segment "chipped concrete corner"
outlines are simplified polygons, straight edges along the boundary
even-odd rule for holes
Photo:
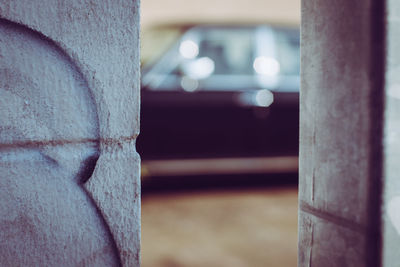
[[[0,241],[0,266],[140,266],[140,159],[135,150],[135,141],[139,131],[139,1],[86,0],[58,1],[7,0],[0,3],[0,117]]]

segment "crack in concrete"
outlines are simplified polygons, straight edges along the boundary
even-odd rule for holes
[[[138,135],[131,136],[115,138],[101,138],[95,139],[87,138],[68,140],[56,140],[26,141],[0,144],[0,150],[6,150],[22,148],[35,148],[45,146],[55,146],[70,145],[90,143],[95,144],[113,145],[116,144],[128,143],[136,139]]]
[[[367,227],[366,226],[353,221],[333,214],[329,212],[320,210],[314,207],[303,201],[301,201],[300,204],[300,210],[316,217],[323,220],[328,221],[339,226],[346,228],[350,230],[364,235],[366,232]]]

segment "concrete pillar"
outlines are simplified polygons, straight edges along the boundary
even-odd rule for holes
[[[54,0],[6,0],[0,2],[0,216],[0,266],[140,266],[140,159],[135,150],[135,141],[139,131],[139,1],[109,0]]]
[[[384,124],[390,123],[387,117],[384,121],[385,71],[386,67],[385,46],[385,1],[368,0],[364,1],[348,0],[329,1],[325,0],[302,0],[301,67],[302,67],[300,133],[299,244],[299,266],[381,266],[382,257],[382,234],[383,188],[388,177],[383,175],[385,159],[384,154]]]
[[[300,162],[299,266],[398,266],[398,254],[400,250],[400,164],[400,73],[399,2],[394,0],[380,1],[324,1],[302,0],[302,78],[301,101]]]

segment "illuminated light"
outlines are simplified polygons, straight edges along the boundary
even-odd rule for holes
[[[273,93],[266,89],[262,89],[257,92],[255,96],[255,101],[257,105],[258,106],[263,107],[267,107],[271,105],[273,103],[274,99]]]
[[[189,92],[193,92],[197,90],[199,85],[199,82],[195,79],[189,78],[191,77],[184,76],[181,81],[181,86],[183,90]]]
[[[278,61],[276,59],[269,57],[261,56],[259,57],[258,57],[254,60],[253,67],[256,72],[261,75],[275,76],[279,73],[280,69],[280,65]]]
[[[208,77],[214,72],[215,68],[215,64],[213,60],[207,57],[203,57],[192,61],[185,65],[185,73],[190,77],[194,79],[203,79]]]
[[[183,57],[189,59],[194,59],[199,53],[199,48],[197,44],[194,41],[190,40],[186,40],[180,43],[179,51],[182,56]]]

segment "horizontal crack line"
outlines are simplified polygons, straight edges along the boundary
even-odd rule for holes
[[[110,145],[127,143],[132,141],[136,139],[138,135],[134,135],[134,136],[114,138],[103,138],[95,139],[87,138],[67,140],[50,140],[32,141],[34,140],[10,143],[6,143],[0,144],[0,150],[6,150],[22,148],[35,148],[45,146],[55,146],[70,145],[90,143],[95,144],[101,144]]]
[[[342,227],[349,229],[353,231],[361,234],[365,234],[366,232],[366,227],[363,225],[355,222],[346,218],[345,218],[331,214],[331,213],[319,210],[311,206],[302,200],[300,203],[300,210],[323,220],[325,220],[335,224]]]

